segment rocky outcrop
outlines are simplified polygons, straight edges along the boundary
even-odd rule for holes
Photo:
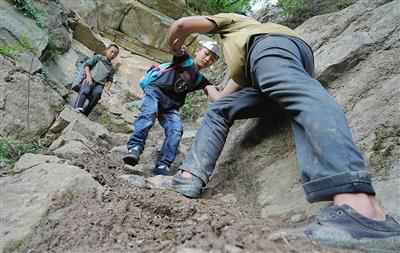
[[[60,135],[49,148],[49,151],[53,152],[60,157],[71,159],[76,158],[85,153],[94,154],[96,147],[102,147],[109,148],[112,141],[112,137],[106,128],[98,123],[92,122],[83,115],[75,112],[67,107],[59,116],[57,120],[50,129],[51,133]]]
[[[60,55],[56,55],[47,61],[46,64],[48,75],[49,80],[60,86],[67,87],[69,88],[72,81],[76,66],[75,64],[77,60],[85,57],[89,57],[93,55],[93,51],[92,51],[79,42],[74,39],[71,44],[71,48],[65,53]]]
[[[284,9],[280,6],[275,3],[264,1],[264,4],[262,8],[256,11],[253,15],[257,20],[263,23],[270,22],[282,24],[290,27],[295,28],[311,17],[329,13],[336,12],[345,8],[354,3],[358,0],[343,0],[339,1],[335,0],[304,0],[302,6],[292,6],[291,11],[293,13],[286,13]],[[285,4],[288,6],[290,5],[287,3]]]
[[[49,84],[38,76],[32,76],[24,70],[16,67],[12,60],[11,60],[0,55],[0,135],[4,136],[15,135],[22,135],[27,132],[36,135],[40,135],[45,133],[54,120],[57,112],[63,107],[64,101],[60,95],[48,85]]]
[[[55,53],[62,54],[66,52],[70,49],[72,41],[72,37],[70,32],[67,14],[68,11],[57,1],[48,1],[47,5],[48,23],[48,27],[49,43],[47,46],[47,51],[54,51],[48,54],[53,54]]]
[[[369,170],[373,176],[378,193],[387,211],[400,214],[400,209],[393,203],[393,199],[399,199],[398,193],[400,189],[400,131],[400,88],[397,84],[400,79],[400,58],[399,39],[400,1],[363,0],[339,12],[312,18],[296,29],[309,43],[314,48],[317,76],[330,92],[344,108],[356,143],[360,147],[369,163]],[[272,119],[258,121],[250,120],[238,125],[231,133],[215,179],[217,184],[227,179],[220,187],[235,184],[231,188],[255,202],[261,209],[264,216],[283,214],[311,212],[320,206],[308,205],[305,200],[296,166],[295,152],[289,122],[280,126],[271,126]]]
[[[18,171],[23,173],[12,177],[0,178],[0,201],[1,205],[0,212],[0,252],[16,252],[27,243],[34,232],[35,228],[47,214],[49,208],[58,208],[53,205],[53,199],[62,200],[67,204],[72,201],[75,197],[85,193],[96,193],[96,191],[101,191],[101,186],[86,172],[77,167],[58,162],[59,158],[30,155],[23,158],[26,161],[18,163]]]
[[[166,15],[175,19],[177,19],[183,16],[189,16],[193,14],[186,8],[185,9],[186,5],[185,0],[177,0],[179,1],[170,0],[164,1],[166,0],[138,0],[138,1],[151,8],[157,10]]]
[[[0,46],[3,48],[9,47],[17,49],[11,53],[17,60],[17,65],[27,71],[34,73],[41,68],[41,63],[39,59],[48,42],[48,32],[38,27],[34,20],[23,15],[11,4],[5,0],[0,0]]]
[[[168,61],[170,57],[166,39],[168,27],[174,20],[182,16],[191,14],[185,10],[183,2],[175,1],[141,0],[143,1],[129,0],[118,0],[114,1],[98,0],[93,0],[89,1],[61,1],[65,7],[76,12],[82,17],[82,21],[87,23],[87,27],[83,29],[85,26],[81,24],[75,28],[82,31],[74,31],[74,37],[83,43],[79,38],[88,34],[88,30],[92,28],[114,42],[139,55],[159,62],[164,61]],[[197,43],[190,43],[189,50],[193,50]],[[194,41],[196,37],[192,37],[189,41]],[[84,43],[84,44],[93,50],[91,47]]]

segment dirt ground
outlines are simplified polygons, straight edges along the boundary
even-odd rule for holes
[[[23,252],[35,253],[52,252],[91,253],[111,252],[115,253],[130,252],[141,252],[145,253],[158,252],[200,253],[205,252],[221,253],[260,252],[305,252],[320,253],[357,252],[352,251],[328,249],[322,248],[316,244],[306,240],[283,238],[272,240],[269,235],[288,225],[281,218],[271,219],[262,219],[250,214],[255,211],[240,205],[233,195],[216,194],[209,198],[194,200],[185,198],[172,191],[136,188],[128,185],[117,178],[118,175],[125,174],[121,162],[108,160],[105,151],[94,157],[84,156],[74,163],[90,173],[106,190],[100,194],[95,192],[75,197],[66,195],[53,197],[51,208],[48,215],[37,228],[30,244]]]

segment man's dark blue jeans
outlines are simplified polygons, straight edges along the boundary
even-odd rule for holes
[[[313,78],[314,66],[312,50],[302,41],[295,38],[280,36],[265,36],[254,41],[248,57],[248,72],[252,81],[252,87],[242,89],[213,103],[209,107],[201,126],[187,155],[180,169],[189,172],[198,177],[206,184],[213,173],[216,163],[225,143],[230,127],[236,119],[243,119],[257,117],[267,117],[270,101],[277,103],[291,116],[299,170],[302,178],[307,200],[311,202],[332,200],[335,195],[341,193],[360,193],[375,194],[366,167],[365,161],[354,143],[343,111],[333,97],[329,95],[319,82]]]
[[[92,85],[84,84],[86,85],[81,84],[79,94],[75,101],[74,108],[84,108],[83,113],[87,116],[88,116],[97,104],[101,98],[104,87],[104,85],[100,83],[93,83]],[[88,103],[86,107],[83,106],[88,99]]]
[[[165,132],[165,138],[157,164],[158,165],[164,164],[169,167],[174,160],[175,160],[178,148],[183,132],[183,125],[177,108],[172,100],[155,87],[146,88],[141,108],[141,112],[139,116],[133,124],[134,130],[133,134],[130,137],[127,144],[128,150],[138,146],[142,152],[143,149],[150,130],[154,124],[156,119],[158,119]]]

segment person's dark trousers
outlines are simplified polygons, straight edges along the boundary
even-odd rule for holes
[[[127,146],[128,150],[133,148],[139,146],[140,150],[143,150],[149,132],[154,124],[156,119],[158,119],[165,132],[165,139],[163,143],[157,165],[163,164],[169,166],[176,158],[178,148],[183,132],[183,125],[177,109],[172,105],[172,101],[168,97],[158,90],[150,87],[145,89],[145,94],[141,108],[141,112],[133,125],[134,130],[128,141]]]
[[[206,184],[214,170],[216,162],[222,150],[230,128],[235,119],[240,119],[265,116],[269,109],[268,100],[277,102],[292,117],[292,128],[295,139],[297,160],[306,196],[309,202],[332,200],[333,196],[340,193],[360,193],[375,194],[366,167],[365,161],[354,143],[343,111],[317,80],[312,77],[314,68],[312,51],[301,40],[280,36],[269,36],[257,41],[249,53],[249,70],[254,88],[245,88],[211,104],[199,129],[190,150],[183,163],[179,169],[187,171],[200,178]]]
[[[81,85],[79,94],[74,105],[74,108],[84,108],[83,112],[86,116],[90,114],[90,113],[96,105],[101,98],[102,93],[105,86],[99,83],[96,83],[92,85]],[[86,100],[88,100],[88,103],[86,107],[84,107]]]

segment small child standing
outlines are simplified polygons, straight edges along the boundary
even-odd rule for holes
[[[125,163],[133,166],[137,164],[140,156],[144,148],[149,131],[154,124],[157,118],[165,132],[165,139],[161,149],[161,152],[155,167],[152,171],[153,175],[169,175],[170,171],[170,166],[175,159],[180,141],[183,133],[183,127],[178,109],[184,105],[186,96],[190,92],[202,89],[206,92],[206,86],[211,85],[209,82],[199,71],[212,65],[218,60],[220,53],[217,43],[209,41],[201,42],[201,47],[197,49],[194,59],[183,51],[181,56],[174,56],[172,61],[166,69],[160,69],[157,78],[144,88],[144,96],[140,114],[134,123],[134,131],[127,143],[128,153],[123,159]]]
[[[83,66],[84,70],[84,77],[80,84],[80,88],[79,95],[76,99],[74,106],[75,110],[84,114],[88,116],[100,99],[104,88],[106,87],[107,92],[110,92],[111,87],[113,80],[114,70],[111,62],[119,53],[119,48],[116,44],[111,44],[105,49],[104,55],[98,54],[95,55],[86,61]],[[88,100],[88,103],[86,107],[84,107],[86,100]]]

